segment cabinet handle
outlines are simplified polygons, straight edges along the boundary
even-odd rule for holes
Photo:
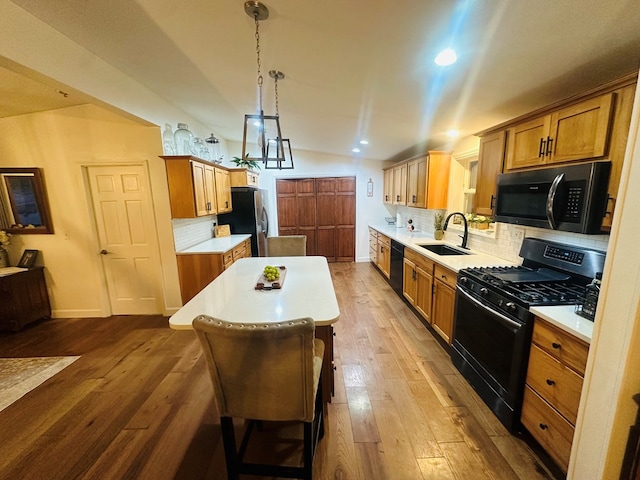
[[[414,270],[412,270],[412,280],[414,280],[415,281],[417,276],[416,275],[416,271]]]
[[[418,202],[417,201],[416,195],[413,195],[412,198],[413,199],[412,202],[414,203]]]
[[[209,211],[211,210],[211,202],[207,202],[206,206],[206,210]]]
[[[547,385],[551,386],[555,385],[556,382],[555,381],[550,379],[546,379],[546,381]]]
[[[540,422],[539,427],[541,430],[545,430],[549,427],[545,424]]]
[[[400,197],[398,194],[396,197],[396,201],[400,201]]]
[[[389,200],[389,196],[387,195],[385,195],[385,201],[388,201]]]
[[[491,195],[490,204],[490,210],[494,211],[494,207],[495,195]]]
[[[225,201],[225,208],[228,208],[229,204],[228,206],[228,201]]]
[[[552,152],[553,139],[549,137],[547,137],[547,144],[545,154],[545,156],[550,156]]]
[[[552,346],[555,349],[559,349],[561,348],[561,344],[554,342],[553,341]]]
[[[540,141],[539,150],[539,154],[538,156],[539,158],[544,156],[545,154],[545,150],[546,142],[544,138],[541,138]]]

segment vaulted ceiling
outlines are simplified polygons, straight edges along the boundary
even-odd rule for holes
[[[422,144],[431,149],[448,141],[444,131],[455,128],[467,135],[639,69],[640,63],[640,3],[636,0],[540,0],[532,1],[486,0],[319,0],[264,0],[271,16],[259,24],[265,113],[274,113],[274,85],[267,72],[274,68],[286,74],[279,84],[279,108],[283,133],[296,148],[348,156],[361,138],[370,141],[360,155],[385,160],[412,146]],[[255,22],[244,11],[242,0],[109,0],[12,0],[17,5],[207,125],[218,136],[241,141],[243,115],[257,110]],[[0,70],[0,116],[54,108],[60,93],[40,90],[42,81],[20,81],[17,72]],[[448,67],[437,67],[432,60],[439,50],[450,45],[458,51],[458,62]]]

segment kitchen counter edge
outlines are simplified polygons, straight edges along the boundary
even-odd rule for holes
[[[249,234],[235,234],[230,236],[220,237],[215,237],[207,240],[185,249],[176,252],[177,255],[194,254],[219,254],[224,253],[231,249],[232,249],[252,236]]]
[[[398,228],[393,225],[389,226],[385,226],[370,224],[369,227],[403,244],[406,248],[410,248],[416,252],[428,258],[457,273],[463,268],[487,266],[497,266],[514,265],[513,262],[497,257],[469,249],[471,255],[449,256],[443,256],[429,251],[419,246],[419,244],[443,244],[458,247],[458,245],[452,243],[436,240],[430,235],[428,235],[424,232],[410,232],[403,228]]]
[[[590,344],[593,332],[593,322],[576,314],[574,305],[561,305],[559,306],[549,306],[531,307],[530,310],[533,314],[547,321],[553,325],[583,341]]]

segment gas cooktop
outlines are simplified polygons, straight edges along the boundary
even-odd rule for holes
[[[585,287],[567,274],[544,268],[534,269],[522,266],[514,267],[480,267],[464,269],[463,273],[469,278],[479,282],[494,290],[514,299],[527,306],[574,304],[584,295]]]

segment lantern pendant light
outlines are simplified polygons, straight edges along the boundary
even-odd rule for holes
[[[284,139],[279,135],[275,137],[268,138],[267,143],[267,152],[265,164],[265,169],[293,169],[294,167],[290,141],[289,139]],[[276,117],[279,118],[278,81],[284,79],[285,75],[281,71],[271,70],[269,75],[274,81],[276,113]]]
[[[268,145],[267,136],[267,132],[272,132],[276,138],[282,138],[282,135],[278,116],[265,115],[262,106],[262,93],[263,77],[261,71],[259,21],[268,19],[269,13],[268,8],[263,4],[257,1],[246,1],[244,5],[245,12],[254,19],[255,25],[256,50],[257,60],[258,112],[255,114],[248,114],[244,116],[244,122],[242,152],[242,158],[260,161],[266,165],[268,155],[267,151]],[[251,139],[255,139],[255,145],[251,143]]]

